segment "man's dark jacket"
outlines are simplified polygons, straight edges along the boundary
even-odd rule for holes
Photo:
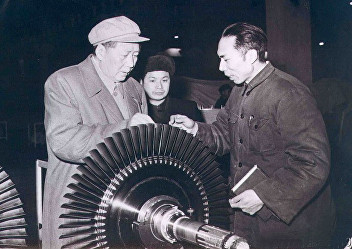
[[[295,78],[275,68],[269,62],[263,70],[249,82],[248,87],[242,86],[234,87],[225,108],[220,111],[217,117],[217,121],[210,125],[198,123],[199,128],[197,136],[204,141],[220,155],[230,151],[231,155],[231,186],[238,182],[255,164],[264,171],[270,178],[257,184],[253,189],[265,205],[254,217],[237,210],[232,218],[235,233],[248,239],[253,248],[298,248],[328,248],[335,221],[335,213],[329,185],[327,181],[330,169],[330,151],[324,123],[315,101],[307,87]]]
[[[171,115],[180,114],[184,115],[196,121],[203,121],[201,113],[197,107],[196,102],[188,100],[172,98],[168,96],[163,103],[158,106],[153,105],[149,103],[148,106],[148,115],[155,121],[153,122],[159,123],[168,124]]]

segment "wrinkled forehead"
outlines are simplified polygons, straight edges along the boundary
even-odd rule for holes
[[[119,50],[126,52],[139,52],[140,50],[140,44],[138,43],[124,43],[118,42],[116,46]]]

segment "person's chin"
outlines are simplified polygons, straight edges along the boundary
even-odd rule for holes
[[[116,76],[115,79],[116,81],[121,82],[125,81],[127,78],[128,74],[124,73],[120,73],[122,74]]]
[[[162,99],[166,98],[167,94],[164,93],[166,92],[160,93],[155,93],[155,92],[152,94],[154,98],[155,97],[157,99]]]
[[[233,81],[236,85],[240,85],[243,84],[243,80],[242,82],[237,81]]]
[[[156,100],[160,101],[165,99],[167,97],[165,96],[155,95],[154,93],[153,98],[155,100]]]
[[[239,85],[243,83],[244,81],[244,80],[237,78],[233,77],[229,79],[232,81],[237,85]]]

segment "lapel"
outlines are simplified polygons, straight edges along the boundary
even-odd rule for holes
[[[79,64],[79,68],[83,78],[83,83],[87,92],[88,97],[91,98],[95,96],[101,104],[105,110],[111,113],[115,121],[119,122],[123,118],[122,114],[117,105],[113,97],[108,90],[104,85],[102,81],[98,75],[91,60],[92,55],[89,55],[83,62]]]
[[[125,85],[126,95],[126,99],[130,110],[130,114],[132,115],[138,112],[141,113],[142,113],[141,107],[142,105],[142,98],[143,97],[139,96],[137,88],[135,84],[139,84],[132,78],[128,78],[126,82],[124,83]]]

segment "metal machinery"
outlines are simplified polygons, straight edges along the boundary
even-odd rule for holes
[[[0,166],[0,248],[15,248],[26,247],[26,240],[27,236],[26,229],[27,225],[25,221],[25,214],[23,210],[23,205],[20,199],[14,183],[10,179],[8,174]]]
[[[76,182],[67,186],[73,191],[65,195],[68,201],[62,206],[67,211],[60,216],[66,221],[59,227],[64,230],[61,238],[69,241],[63,248],[228,248],[249,248],[245,240],[220,227],[226,227],[229,223],[226,215],[229,210],[226,182],[219,169],[214,156],[204,144],[196,138],[177,128],[166,125],[156,124],[131,127],[123,130],[107,138],[90,152],[90,156],[84,159],[86,165],[80,167],[81,174],[73,176]]]

